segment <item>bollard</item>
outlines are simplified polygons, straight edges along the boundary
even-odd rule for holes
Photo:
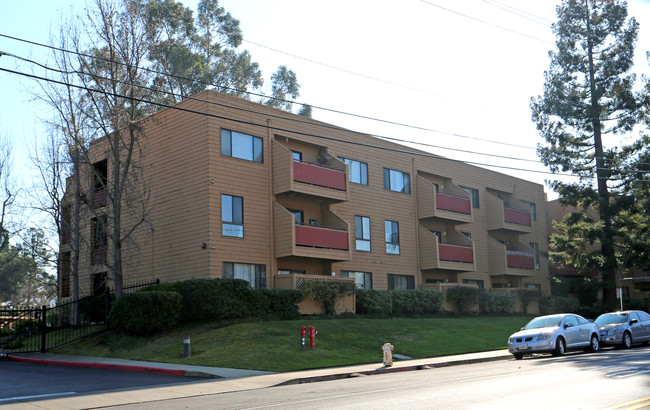
[[[189,358],[191,354],[190,353],[190,336],[185,336],[184,339],[184,358]]]

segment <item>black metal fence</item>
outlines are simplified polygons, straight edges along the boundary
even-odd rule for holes
[[[22,352],[45,352],[51,349],[109,329],[108,315],[115,296],[113,289],[107,288],[103,294],[82,297],[78,299],[58,304],[53,307],[44,306],[32,309],[0,309],[0,354],[6,354]],[[160,282],[156,280],[131,284],[123,288],[123,293],[129,293]]]

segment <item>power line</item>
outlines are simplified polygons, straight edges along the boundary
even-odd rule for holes
[[[315,109],[362,119],[403,127],[420,131],[435,133],[484,142],[526,149],[536,149],[531,147],[509,143],[474,137],[452,132],[445,131],[382,119],[343,111],[315,105],[280,99],[281,101],[304,106],[308,105]],[[142,70],[155,74],[168,76],[178,80],[194,82],[203,85],[250,95],[265,98],[273,98],[263,94],[210,83],[200,80],[196,80],[143,67]],[[0,33],[0,37],[4,37],[10,39],[66,53],[69,53],[88,58],[97,59],[107,62],[122,65],[123,63],[96,56],[86,54],[49,45],[28,40],[7,35]]]
[[[419,0],[422,2],[429,5],[466,18],[491,26],[521,36],[528,38],[548,44],[552,45],[555,43],[529,35],[501,26],[467,15],[454,10],[450,9],[444,7],[426,0]]]
[[[501,169],[552,175],[574,177],[572,174],[563,174],[529,169],[488,164],[470,161],[465,161],[442,157],[437,155],[416,150],[410,151],[357,142],[305,132],[293,129],[280,128],[264,124],[260,124],[253,122],[189,109],[140,98],[125,96],[120,94],[102,90],[98,90],[84,86],[51,79],[31,74],[24,73],[0,67],[0,71],[23,76],[37,80],[49,82],[70,87],[81,89],[89,92],[102,94],[115,97],[127,99],[132,101],[180,111],[248,125],[265,129],[296,134],[331,141],[354,145],[386,151],[442,160],[471,165]]]
[[[431,148],[444,149],[452,151],[512,160],[540,163],[541,161],[522,158],[493,154],[489,154],[472,151],[439,146],[431,144],[389,137],[374,135],[375,137],[404,144],[410,144],[426,146]],[[201,99],[194,97],[187,97],[186,99],[192,100],[261,115],[278,118],[290,121],[300,122],[336,130],[344,130],[340,127],[322,123],[314,123],[309,121],[278,115],[263,113],[257,111]],[[27,62],[32,63],[49,70],[64,74],[88,75],[89,74],[77,71],[71,72],[51,68],[38,62],[8,53],[0,51],[0,56],[7,55]],[[117,83],[150,91],[157,93],[162,93],[178,97],[179,95],[172,92],[158,90],[154,88],[145,86],[132,84],[124,81],[115,80]],[[47,79],[35,76],[33,77],[47,81],[85,89],[91,91],[103,93],[102,91],[89,89],[88,88],[54,80]],[[516,169],[529,172],[538,172],[531,170],[478,163],[473,163],[478,165],[509,169]],[[361,135],[367,135],[369,134],[347,129],[345,131]],[[9,71],[13,73],[29,76],[31,75],[14,71]],[[154,104],[165,107],[174,107],[164,104],[154,103]],[[100,76],[96,76],[96,78],[110,80]],[[628,172],[646,172],[644,171],[634,170]],[[472,163],[466,161],[459,162]],[[131,98],[122,96],[122,98]],[[10,70],[0,69],[4,71]],[[569,174],[563,174],[568,176]]]
[[[508,5],[503,4],[493,0],[481,0],[485,3],[498,8],[519,16],[523,18],[544,26],[550,28],[551,26],[550,24],[539,21],[539,20],[543,20],[549,22],[551,21],[548,20],[527,12]]]

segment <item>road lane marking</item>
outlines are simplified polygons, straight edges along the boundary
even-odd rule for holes
[[[635,409],[637,409],[650,405],[650,396],[648,396],[643,398],[623,403],[610,407],[610,409],[615,409],[626,408],[626,410]],[[631,405],[636,405],[633,407],[625,407],[628,406],[633,406]]]
[[[40,399],[46,397],[58,396],[65,395],[73,395],[78,393],[76,392],[65,392],[61,393],[56,393],[39,395],[25,396],[20,396],[5,398],[0,398],[0,403],[2,402],[18,400],[23,400]]]

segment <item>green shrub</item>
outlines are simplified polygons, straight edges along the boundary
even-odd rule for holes
[[[510,293],[488,293],[486,292],[482,294],[484,308],[483,312],[487,314],[503,314],[510,313],[514,312],[516,302],[514,294]]]
[[[300,285],[300,289],[305,297],[309,297],[322,304],[324,313],[327,315],[336,315],[336,306],[339,300],[346,294],[355,291],[355,286],[354,282],[342,281],[325,281],[305,280]]]
[[[577,312],[579,307],[579,303],[576,299],[568,297],[554,296],[545,296],[540,298],[540,313],[545,315],[548,314],[560,313],[573,312]]]
[[[167,328],[174,326],[178,321],[182,298],[177,292],[162,292],[150,291],[148,292],[139,292],[123,295],[116,301],[109,314],[109,322],[114,329],[124,332],[130,335],[140,335],[145,336],[155,334]]]
[[[623,306],[625,310],[638,310],[649,311],[650,299],[647,298],[643,299],[636,299],[625,298],[623,301]]]
[[[462,286],[448,288],[446,294],[447,301],[453,304],[456,308],[457,312],[462,313],[469,311],[471,307],[478,303],[479,290],[478,288]]]
[[[230,319],[250,316],[255,313],[255,305],[248,302],[255,298],[248,282],[240,279],[193,279],[191,280],[157,284],[144,289],[140,292],[158,291],[160,289],[176,291],[182,298],[182,320],[192,322],[197,321]]]
[[[83,322],[104,322],[106,319],[106,294],[99,294],[101,295],[90,296],[79,299],[79,311],[80,317]],[[110,305],[115,301],[115,294],[110,294]]]
[[[363,314],[383,316],[390,316],[393,309],[391,291],[385,290],[358,290],[356,296],[356,312],[359,314]]]
[[[15,321],[14,321],[12,326],[15,331],[19,333],[23,331],[27,330],[31,328],[39,328],[41,324],[40,320],[38,319],[19,319]]]
[[[303,301],[304,297],[302,292],[298,290],[280,289],[261,289],[252,291],[255,297],[250,299],[250,303],[255,305],[250,309],[254,314],[254,316],[280,320],[288,320],[299,319],[301,316],[297,304]]]
[[[441,292],[434,290],[396,290],[390,292],[392,296],[392,315],[397,316],[410,316],[426,314],[437,313],[442,310],[442,296]]]

